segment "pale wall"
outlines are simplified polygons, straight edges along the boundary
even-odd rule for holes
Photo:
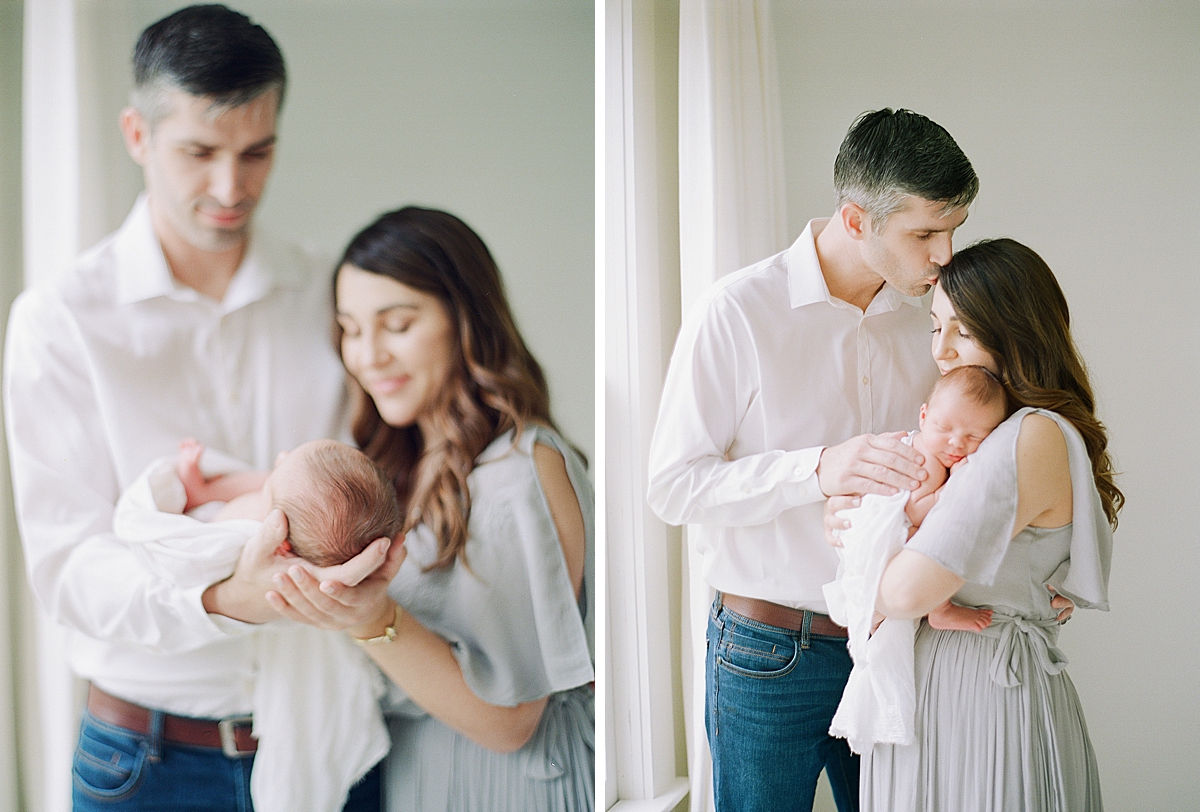
[[[1195,257],[1200,218],[1200,2],[1155,2],[873,2],[808,1],[775,3],[774,22],[783,96],[790,232],[798,234],[808,219],[832,213],[831,166],[846,128],[860,112],[885,106],[913,108],[945,126],[972,160],[983,187],[956,244],[1007,235],[1034,247],[1054,270],[1071,305],[1075,335],[1091,371],[1128,502],[1115,538],[1110,613],[1080,611],[1061,637],[1098,755],[1106,809],[1118,812],[1200,809],[1200,615],[1197,611],[1200,533],[1195,507],[1200,496],[1200,274]]]
[[[294,240],[316,244],[336,257],[353,233],[384,211],[410,203],[452,210],[480,233],[498,261],[521,331],[548,374],[556,419],[572,441],[594,458],[594,219],[593,6],[584,0],[232,0],[228,4],[262,24],[279,43],[289,67],[289,85],[274,170],[258,221]],[[117,226],[141,186],[140,172],[125,155],[116,126],[117,113],[127,98],[132,48],[140,29],[187,3],[152,0],[80,0],[84,26],[105,31],[102,45],[88,57],[97,67],[87,94],[85,173],[101,175],[111,192],[92,206],[99,214],[83,225],[85,245]]]

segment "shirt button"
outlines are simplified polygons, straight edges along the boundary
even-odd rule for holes
[[[868,385],[869,379],[867,376],[863,376],[862,381],[863,386],[864,385]]]

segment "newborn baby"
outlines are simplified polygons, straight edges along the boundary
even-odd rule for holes
[[[204,514],[205,520],[249,519],[262,521],[273,508],[280,508],[288,518],[289,538],[286,543],[293,553],[319,566],[337,565],[355,556],[377,538],[394,536],[402,527],[402,514],[397,503],[394,486],[370,459],[351,446],[330,440],[315,440],[279,456],[273,472],[245,471],[206,478],[198,465],[205,448],[198,440],[183,440],[176,469],[187,496],[185,513],[207,503],[224,502],[212,515]]]
[[[994,374],[979,366],[963,366],[952,370],[938,380],[919,414],[919,431],[910,434],[910,443],[924,455],[924,466],[929,475],[911,495],[904,511],[913,525],[909,532],[910,538],[936,502],[941,489],[948,477],[1009,414],[1008,401],[1004,388]],[[958,606],[948,601],[928,614],[927,621],[934,629],[977,631],[987,627],[991,621],[992,611]]]

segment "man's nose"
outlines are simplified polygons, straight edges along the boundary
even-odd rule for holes
[[[239,162],[235,159],[215,161],[209,186],[209,195],[221,205],[228,208],[233,208],[241,202],[244,195],[243,188],[243,173]]]
[[[937,237],[931,250],[930,260],[940,268],[948,264],[953,255],[952,238],[948,233]]]

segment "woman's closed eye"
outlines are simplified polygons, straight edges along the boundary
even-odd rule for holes
[[[413,318],[409,316],[404,317],[390,317],[383,322],[383,328],[387,331],[393,333],[405,333],[411,326],[413,322]]]

